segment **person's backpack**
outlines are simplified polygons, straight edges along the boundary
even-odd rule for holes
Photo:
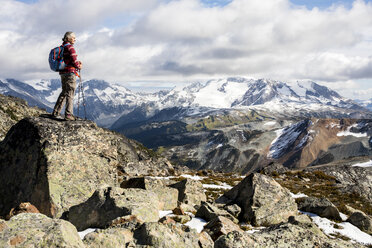
[[[52,70],[57,72],[62,70],[65,68],[65,64],[63,60],[63,57],[64,47],[69,44],[67,42],[67,44],[56,47],[51,50],[49,54],[49,63],[51,70]]]

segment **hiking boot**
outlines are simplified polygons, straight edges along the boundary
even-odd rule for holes
[[[65,118],[63,119],[70,121],[75,121],[76,119],[76,117],[70,114],[65,115]]]
[[[50,115],[55,118],[59,117],[59,114],[56,112],[54,112]]]

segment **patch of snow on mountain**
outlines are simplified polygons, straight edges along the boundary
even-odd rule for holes
[[[368,161],[370,162],[360,163],[352,165],[354,167],[366,167],[364,168],[368,167],[372,167],[372,160]]]
[[[51,83],[50,80],[29,80],[25,81],[25,83],[33,87],[34,89],[42,91],[44,90],[48,90],[50,89],[49,87]]]
[[[291,96],[292,94],[292,93],[289,88],[285,85],[282,86],[284,87],[278,88],[278,92],[283,95],[286,96]]]
[[[234,82],[230,82],[226,80],[219,80],[217,81],[213,81],[209,83],[204,87],[197,92],[195,94],[194,104],[197,104],[201,106],[211,107],[216,108],[230,108],[233,102],[243,97],[245,93],[248,89],[248,84],[246,83]]]
[[[342,131],[337,133],[337,136],[347,136],[362,137],[367,137],[367,133],[358,133],[350,132],[350,130],[352,126],[350,127],[348,127],[346,131]]]
[[[270,121],[265,123],[264,122],[264,126],[272,126],[276,124],[278,122],[274,121]]]
[[[56,102],[58,97],[62,90],[63,89],[57,89],[59,90],[52,91],[50,95],[44,98],[48,101],[52,103],[55,103]]]
[[[297,82],[295,83],[290,83],[288,84],[291,88],[297,95],[301,97],[305,97],[306,95],[306,93],[307,89],[301,85],[303,83]]]

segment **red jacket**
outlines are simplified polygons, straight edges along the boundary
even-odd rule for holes
[[[59,72],[59,74],[72,73],[73,73],[77,75],[78,65],[77,55],[73,45],[67,42],[63,42],[62,46],[63,45],[67,45],[64,48],[63,55],[64,61],[66,65],[65,69]]]

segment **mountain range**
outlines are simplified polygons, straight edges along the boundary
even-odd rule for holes
[[[352,101],[341,96],[336,92],[314,82],[308,81],[289,83],[266,79],[226,78],[193,83],[183,88],[177,88],[167,91],[161,91],[154,93],[136,93],[118,84],[111,84],[102,80],[89,80],[83,82],[84,94],[86,104],[87,118],[96,121],[99,125],[120,130],[120,126],[133,122],[143,121],[152,118],[159,118],[159,113],[164,120],[168,119],[180,119],[192,116],[205,116],[212,112],[249,109],[271,113],[276,116],[313,116],[336,117],[340,116],[347,117],[365,117],[370,115],[366,109],[372,110],[371,101]],[[0,93],[24,98],[32,106],[37,106],[51,111],[60,91],[60,79],[28,81],[23,82],[15,79],[0,79]],[[82,100],[80,96],[80,104],[79,115],[83,116]],[[79,97],[75,97],[75,108]],[[76,108],[75,113],[79,113]],[[172,115],[167,117],[167,113]]]

